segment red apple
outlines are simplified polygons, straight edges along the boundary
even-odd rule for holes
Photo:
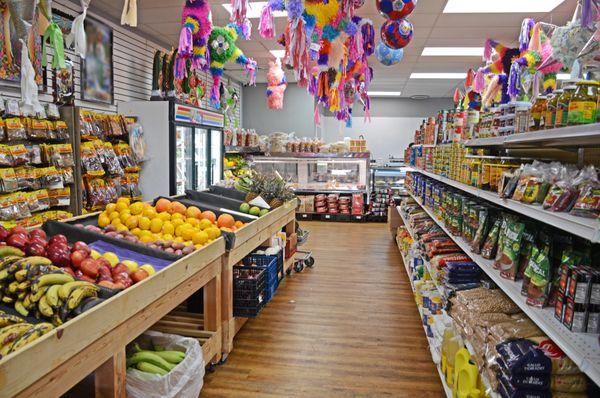
[[[0,241],[5,241],[6,239],[9,235],[9,231],[5,228],[2,226],[0,226]]]
[[[85,242],[81,241],[78,241],[74,243],[72,249],[74,251],[78,250],[80,251],[84,251],[89,255],[90,252],[91,254],[91,250],[89,247]]]
[[[44,246],[36,242],[28,244],[25,249],[25,253],[29,256],[40,256],[45,257],[46,255],[46,251]]]
[[[126,287],[121,283],[117,283],[110,281],[104,280],[97,283],[101,286],[112,289],[123,289]]]
[[[83,276],[83,272],[79,269],[74,271],[75,275],[77,278],[81,278]]]
[[[99,264],[101,266],[106,266],[110,271],[112,267],[110,263],[106,258],[102,257],[101,257],[96,260]]]
[[[114,278],[115,283],[120,283],[126,288],[130,287],[133,283],[133,282],[129,276],[124,274],[119,274],[118,276]]]
[[[42,245],[43,247],[47,247],[48,245],[46,239],[40,236],[31,236],[30,241],[31,244],[36,243]]]
[[[47,235],[45,231],[41,229],[35,229],[29,232],[29,236],[33,239],[35,237],[41,238],[42,240],[46,241],[47,239]]]
[[[137,283],[149,277],[149,275],[146,271],[142,269],[138,269],[138,270],[131,274],[130,276],[133,282],[133,283]]]
[[[71,253],[70,257],[71,265],[72,267],[77,269],[81,268],[81,264],[84,260],[88,258],[88,253],[82,250],[76,250]]]
[[[107,279],[112,281],[113,278],[112,277],[111,271],[109,266],[103,265],[105,264],[100,265],[99,261],[95,261],[99,264],[98,268],[99,276],[104,279]]]
[[[67,267],[63,268],[63,270],[64,271],[69,274],[73,276],[74,277],[76,276],[75,271],[70,267]]]
[[[17,233],[18,234],[13,234],[8,237],[6,241],[8,245],[16,247],[22,250],[26,249],[25,248],[29,243],[29,239],[25,234]]]
[[[28,236],[28,232],[27,231],[24,227],[20,226],[15,226],[17,227],[13,227],[9,232],[9,235],[20,234],[22,234]]]
[[[94,279],[98,277],[99,269],[98,263],[94,259],[90,258],[86,258],[81,262],[80,267],[80,268],[84,274]]]
[[[68,245],[68,242],[67,237],[61,234],[57,234],[57,235],[52,236],[49,241],[49,244],[52,245],[56,243],[63,243],[64,245]]]
[[[91,283],[95,283],[96,281],[96,279],[85,275],[85,274],[78,278],[84,281],[90,282]]]

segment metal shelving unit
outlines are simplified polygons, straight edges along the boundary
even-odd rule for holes
[[[545,210],[540,206],[529,205],[510,199],[502,199],[496,193],[484,190],[461,183],[433,173],[413,168],[412,171],[417,172],[479,198],[511,210],[515,212],[534,219],[577,236],[587,239],[594,243],[600,242],[600,221],[571,215],[567,213],[552,212]]]
[[[521,284],[502,278],[498,272],[492,268],[493,262],[471,252],[469,245],[464,239],[452,235],[441,220],[428,208],[424,206],[419,198],[412,194],[413,198],[429,215],[459,246],[463,251],[469,255],[472,259],[521,309],[537,326],[564,351],[566,355],[574,361],[582,372],[586,373],[596,384],[600,384],[600,346],[597,335],[572,332],[554,318],[554,312],[553,308],[538,309],[527,305],[526,300],[521,294]]]
[[[499,137],[494,137],[474,139],[465,141],[465,146],[472,147],[491,147],[495,146],[514,147],[520,147],[524,148],[533,147],[577,147],[600,146],[600,123],[594,123],[585,125],[571,126],[553,129],[525,133]]]

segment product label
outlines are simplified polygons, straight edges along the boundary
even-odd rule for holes
[[[556,113],[551,110],[547,110],[549,111],[546,111],[545,120],[545,124],[547,128],[553,128],[556,122]]]
[[[568,120],[569,124],[586,124],[595,122],[596,116],[596,110],[597,104],[592,101],[571,101],[569,107]]]

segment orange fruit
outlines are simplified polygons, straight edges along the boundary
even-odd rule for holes
[[[191,207],[188,207],[185,213],[186,217],[189,218],[193,218],[198,219],[200,218],[202,213],[200,209],[198,207],[194,206],[189,206]]]
[[[201,219],[199,223],[198,228],[202,230],[206,230],[208,228],[212,227],[213,225],[211,221],[207,219]]]
[[[157,218],[159,218],[164,221],[167,221],[171,219],[171,215],[168,212],[164,211],[162,212],[160,212],[157,216]]]
[[[125,202],[123,201],[119,201],[121,202],[117,202],[115,209],[117,211],[120,213],[126,211],[124,210],[128,210],[129,205]]]
[[[111,220],[110,220],[109,216],[102,212],[98,218],[98,226],[102,228],[103,228],[110,224]]]
[[[131,230],[137,227],[138,225],[139,220],[138,216],[134,215],[130,215],[126,220],[124,224],[125,224],[128,229]]]
[[[172,214],[171,215],[171,220],[173,221],[179,219],[179,220],[183,220],[185,219],[184,215],[183,215],[179,213],[174,213]]]
[[[106,209],[105,209],[108,215],[109,214],[113,212],[116,211],[116,204],[114,203],[109,203],[108,205],[107,203]]]
[[[150,231],[153,233],[157,233],[161,232],[163,224],[163,222],[161,219],[157,218],[151,220]]]
[[[183,229],[181,236],[185,241],[189,241],[192,240],[193,237],[196,230],[190,227],[188,227]]]
[[[208,235],[209,239],[213,240],[214,239],[218,238],[221,234],[221,230],[215,227],[209,227],[211,228],[207,228],[205,231]]]
[[[143,202],[135,202],[129,206],[129,211],[134,215],[138,215],[142,214],[143,210],[144,210],[144,206]]]
[[[138,227],[143,230],[149,230],[151,225],[151,220],[147,217],[142,216],[142,217],[139,218],[138,223]]]
[[[246,225],[243,222],[238,220],[237,222],[236,220],[234,226],[239,229],[240,228],[244,227]]]
[[[126,197],[119,197],[117,201],[117,204],[121,203],[125,203],[127,207],[131,204],[130,199]]]
[[[162,228],[162,234],[165,235],[171,235],[174,233],[175,229],[174,225],[171,222],[167,221],[168,222],[164,222]]]
[[[198,231],[193,234],[192,239],[194,245],[201,244],[201,245],[206,243],[208,240],[208,235],[206,232],[202,231]]]
[[[157,215],[157,213],[155,209],[151,207],[146,207],[143,211],[142,215],[150,219],[155,218]]]
[[[216,219],[216,216],[214,212],[208,210],[203,212],[202,213],[201,215],[203,219],[208,219],[211,223],[215,223]]]
[[[158,200],[155,205],[156,211],[159,213],[164,212],[168,212],[171,206],[171,201],[167,200],[169,199],[162,198]]]
[[[220,228],[224,227],[226,228],[230,228],[234,226],[235,225],[235,221],[233,217],[229,214],[224,213],[219,216],[217,222],[217,226]]]
[[[190,224],[193,227],[197,229],[201,221],[196,218],[189,217],[187,218],[186,219],[186,223]]]
[[[169,212],[172,214],[174,213],[178,213],[184,215],[186,214],[186,206],[179,202],[175,201],[171,203]]]

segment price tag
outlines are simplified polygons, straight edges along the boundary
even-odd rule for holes
[[[327,214],[326,216],[325,214],[325,217],[326,219],[330,219],[331,217],[331,216]]]

